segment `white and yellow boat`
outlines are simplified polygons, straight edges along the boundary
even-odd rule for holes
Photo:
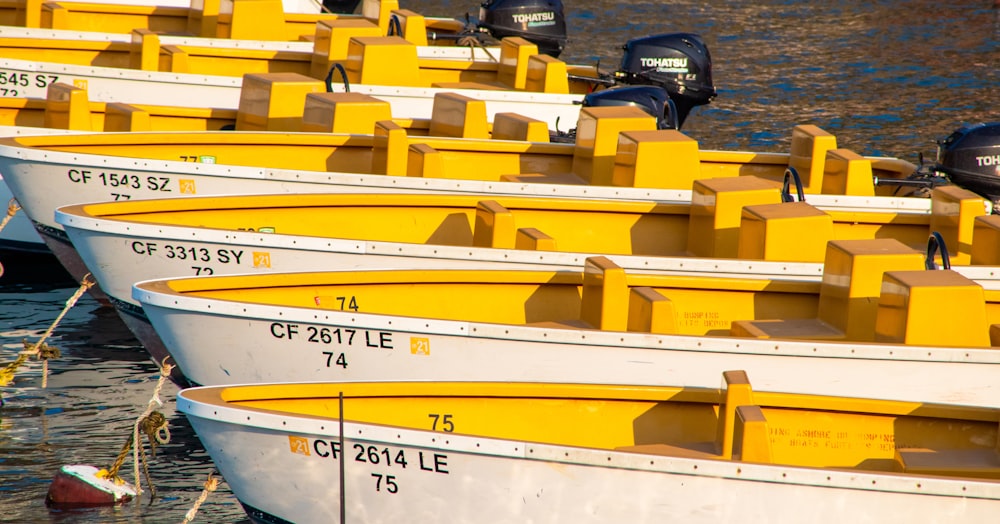
[[[0,26],[48,29],[77,32],[94,32],[127,34],[137,29],[148,30],[163,35],[247,40],[304,41],[313,36],[317,23],[337,22],[364,28],[373,23],[380,26],[384,36],[390,29],[391,17],[397,10],[403,14],[397,23],[415,34],[419,22],[426,31],[447,35],[459,33],[466,29],[466,24],[454,18],[424,16],[401,8],[397,0],[364,0],[360,14],[320,12],[322,1],[268,0],[200,0],[180,6],[173,6],[151,1],[141,2],[130,0],[132,5],[122,5],[122,1],[82,1],[12,0],[0,4]],[[419,16],[419,20],[407,20],[405,14]],[[406,27],[406,21],[416,22],[410,27]]]
[[[607,522],[682,521],[692,523],[874,522],[885,523],[990,521],[1000,508],[999,410],[971,408],[956,402],[889,402],[860,398],[846,385],[831,397],[764,392],[754,373],[726,372],[724,387],[708,387],[572,384],[572,368],[560,384],[534,384],[499,382],[290,384],[194,388],[181,391],[176,401],[249,516],[267,522],[395,521],[418,522],[466,521],[487,522],[538,521]]]
[[[755,274],[755,264],[746,263],[747,274],[718,275],[700,261],[672,273],[626,270],[607,257],[589,257],[583,267],[572,270],[516,269],[348,269],[336,271],[199,277],[144,281],[134,285],[133,295],[183,373],[194,383],[354,380],[506,380],[620,383],[713,387],[720,372],[734,365],[753,374],[763,390],[829,395],[846,389],[857,395],[879,399],[993,405],[997,400],[999,298],[995,267],[984,268],[985,278],[973,280],[954,270],[925,270],[925,254],[888,239],[830,241],[821,280]]]
[[[167,37],[147,29],[134,29],[128,42],[114,36],[89,39],[86,34],[73,34],[61,39],[40,37],[25,29],[11,29],[0,35],[0,65],[5,73],[0,78],[0,97],[42,97],[47,86],[58,81],[88,88],[94,101],[142,102],[134,98],[141,88],[165,105],[192,105],[229,108],[235,107],[240,78],[246,73],[293,72],[326,80],[329,91],[349,91],[383,97],[391,101],[401,116],[428,117],[429,99],[442,90],[458,90],[486,101],[490,114],[512,110],[541,118],[554,127],[557,121],[575,121],[575,111],[584,94],[614,84],[655,84],[669,91],[676,106],[674,115],[681,123],[692,108],[709,102],[715,95],[708,51],[699,36],[686,33],[671,33],[630,40],[624,47],[622,68],[610,75],[588,65],[571,65],[539,51],[539,45],[519,36],[505,37],[495,53],[458,46],[426,46],[426,20],[413,12],[380,7],[376,21],[356,22],[339,20],[317,22],[310,49],[294,47],[288,43],[271,44],[264,41],[201,39],[163,41]],[[642,69],[640,61],[651,57],[675,60],[686,65],[664,72]],[[409,29],[387,36],[383,26],[391,19]],[[246,0],[248,4],[264,4],[266,0]]]
[[[439,118],[431,118],[428,132],[451,137],[411,136],[390,117],[389,107],[382,102],[337,103],[320,95],[315,121],[326,130],[345,120],[368,129],[373,120],[377,135],[298,133],[124,133],[9,138],[0,140],[0,169],[13,193],[46,242],[75,277],[87,273],[53,218],[55,208],[76,203],[222,194],[349,192],[413,192],[498,194],[690,202],[693,180],[709,177],[762,176],[778,185],[790,166],[800,173],[811,202],[822,208],[892,209],[927,215],[930,211],[929,199],[876,197],[873,176],[898,179],[916,167],[902,160],[882,157],[868,158],[836,147],[836,138],[814,126],[799,126],[793,132],[791,153],[699,151],[697,142],[675,130],[657,130],[656,118],[635,107],[583,107],[574,144],[527,142],[537,122],[515,114],[498,116],[489,129],[481,102],[459,95],[452,96]],[[253,121],[258,125],[286,118],[265,113]],[[860,199],[843,199],[844,193],[865,195]],[[539,140],[549,138],[542,123]],[[840,195],[813,195],[823,191]]]
[[[165,105],[232,108],[237,105],[242,74],[248,73],[295,72],[325,79],[335,64],[340,65],[331,81],[331,90],[358,92],[392,99],[395,107],[408,100],[412,104],[429,97],[442,88],[464,90],[502,107],[499,111],[509,110],[509,104],[525,104],[541,115],[581,100],[584,90],[570,91],[566,64],[558,60],[550,70],[549,61],[526,54],[520,70],[528,71],[527,61],[538,62],[529,87],[525,73],[521,91],[515,90],[517,77],[511,76],[508,84],[498,74],[498,61],[506,59],[506,53],[494,60],[472,59],[475,54],[464,48],[456,51],[461,57],[423,57],[420,50],[436,48],[411,45],[401,37],[346,36],[342,50],[345,56],[338,58],[314,43],[311,52],[283,49],[296,46],[252,42],[244,46],[201,45],[199,41],[184,45],[164,45],[157,34],[137,32],[131,42],[33,39],[0,37],[1,66],[5,74],[0,96],[44,98],[47,85],[60,82],[86,87],[94,100],[110,102],[149,102],[156,100]],[[553,83],[546,74],[558,75],[562,71],[562,83]],[[537,52],[537,48],[521,38],[515,40]],[[418,103],[413,116],[422,117]],[[482,84],[488,78],[499,84]],[[529,94],[524,90],[545,91]]]
[[[805,202],[781,203],[780,188],[767,183],[748,188],[742,179],[708,179],[697,184],[694,202],[657,202],[467,195],[389,194],[350,194],[241,196],[81,204],[56,209],[55,221],[65,229],[75,252],[147,350],[159,361],[168,353],[132,294],[132,284],[142,280],[190,276],[374,268],[502,268],[563,269],[579,267],[589,255],[609,255],[624,269],[685,275],[808,280],[820,279],[827,241],[834,239],[894,238],[916,250],[925,251],[931,232],[943,233],[941,241],[952,248],[946,257],[950,264],[987,266],[962,270],[985,278],[1000,262],[1000,252],[995,247],[997,217],[985,215],[981,197],[951,185],[934,190],[930,215],[907,216],[894,210],[823,211]],[[277,380],[295,380],[309,377],[273,377]],[[242,381],[238,374],[230,374],[232,382]],[[209,385],[199,376],[192,379]]]
[[[239,131],[256,130],[278,131],[293,130],[308,130],[338,132],[358,129],[357,119],[350,116],[332,117],[325,127],[319,119],[333,109],[338,100],[367,99],[364,95],[341,93],[323,93],[321,82],[295,73],[248,74],[241,89],[240,107],[236,109],[180,107],[133,103],[113,103],[90,101],[87,90],[59,82],[48,87],[46,99],[0,97],[0,136],[22,136],[44,134],[63,134],[67,131],[79,132],[198,131],[230,129]],[[24,213],[18,213],[0,233],[0,249],[43,253],[49,252]],[[411,136],[429,135],[431,119],[399,119],[392,120]],[[0,202],[8,202],[13,196],[0,177]],[[546,139],[546,130],[535,121],[534,135],[527,138]],[[457,97],[449,92],[434,97],[438,106]],[[390,119],[388,103],[381,103],[376,113]],[[481,123],[485,132],[490,132],[491,124],[484,119]],[[449,107],[437,107],[437,112],[448,111]]]

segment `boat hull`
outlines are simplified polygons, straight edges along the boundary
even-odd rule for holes
[[[133,294],[184,374],[194,383],[204,385],[288,381],[449,380],[609,383],[717,387],[721,371],[744,368],[753,378],[757,390],[829,395],[848,390],[854,395],[878,399],[958,403],[979,406],[996,406],[1000,397],[995,379],[1000,358],[995,351],[964,348],[905,348],[893,345],[849,344],[658,335],[638,333],[533,327],[427,319],[225,301],[160,293],[140,283]]]
[[[40,254],[49,252],[29,219],[22,211],[18,211],[4,227],[0,234],[0,250]],[[14,196],[0,177],[0,204],[7,206]]]
[[[992,518],[1000,508],[997,483],[838,471],[668,457],[501,440],[344,422],[342,450],[336,421],[264,414],[240,417],[237,411],[192,403],[180,393],[177,409],[185,413],[218,468],[251,517],[260,522],[330,522],[339,520],[342,502],[347,521],[384,522],[509,522],[513,521],[618,522],[678,521],[696,523],[740,522],[755,523],[796,522],[834,523],[851,522],[907,523],[914,522],[970,522]],[[275,496],[293,489],[294,496]]]
[[[16,212],[0,233],[0,250],[22,254],[39,255],[52,254],[36,231],[31,221],[23,209]],[[69,131],[44,128],[28,128],[16,126],[0,126],[0,136],[21,136],[35,134],[65,134]],[[14,196],[0,173],[0,206],[9,204]]]

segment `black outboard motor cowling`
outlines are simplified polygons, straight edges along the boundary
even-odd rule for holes
[[[481,5],[478,26],[488,32],[496,39],[512,36],[522,37],[537,45],[541,53],[557,57],[564,50],[567,40],[567,32],[562,0],[487,0]]]
[[[634,106],[657,118],[657,129],[678,129],[679,125],[677,121],[676,109],[666,90],[658,86],[620,86],[593,92],[585,96],[582,103],[583,107],[606,106]]]
[[[964,126],[939,142],[938,149],[937,170],[945,174],[955,184],[977,193],[995,202],[1000,201],[1000,122]]]
[[[699,35],[688,33],[669,33],[631,40],[623,46],[624,51],[620,70],[615,72],[615,78],[620,82],[627,84],[649,84],[661,86],[669,93],[677,108],[677,120],[681,126],[693,107],[709,103],[716,95],[711,72],[711,58],[707,47]]]
[[[361,0],[323,0],[322,4],[325,12],[340,14],[353,14]]]
[[[677,111],[675,105],[666,90],[658,86],[618,86],[590,93],[583,98],[582,107],[615,106],[630,106],[639,108],[657,119],[657,129],[680,129],[676,117]],[[556,143],[574,143],[576,138],[576,129],[574,128],[566,132],[556,131],[550,133],[550,141]]]

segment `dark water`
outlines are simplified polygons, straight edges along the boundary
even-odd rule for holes
[[[1000,14],[991,1],[843,1],[836,3],[808,1],[679,1],[671,2],[612,1],[567,2],[570,42],[562,58],[574,63],[600,63],[603,70],[613,70],[620,59],[620,45],[628,39],[657,33],[681,31],[700,33],[710,48],[719,96],[711,105],[696,109],[683,129],[706,149],[786,151],[793,125],[813,123],[837,135],[839,145],[863,154],[896,156],[915,162],[919,152],[933,159],[935,143],[961,124],[1000,120],[997,108]],[[161,396],[171,429],[171,442],[160,447],[150,469],[158,494],[123,508],[52,513],[42,503],[50,481],[58,466],[77,462],[108,466],[127,439],[133,420],[145,408],[158,378],[157,371],[115,315],[85,296],[61,323],[50,342],[62,350],[62,357],[53,363],[48,388],[41,389],[39,366],[33,363],[11,387],[0,388],[5,404],[0,410],[0,520],[15,522],[180,522],[201,491],[212,464],[183,417],[173,411],[174,385],[168,385]],[[60,280],[58,271],[38,266],[36,281],[57,280],[56,285],[17,286],[8,276],[0,279],[0,367],[14,359],[24,337],[35,340],[53,321],[76,286]],[[198,522],[235,522],[246,517],[223,482],[198,513]],[[479,10],[475,1],[402,1],[404,7],[428,14],[457,16]]]
[[[214,467],[184,418],[173,411],[173,400],[178,388],[168,381],[159,395],[165,405],[158,410],[169,419],[170,442],[157,448],[155,458],[150,458],[150,476],[157,493],[152,497],[144,476],[141,481],[147,492],[140,503],[120,507],[83,510],[50,511],[43,502],[53,475],[63,464],[89,464],[108,468],[128,440],[134,420],[143,412],[152,397],[159,376],[156,368],[114,312],[85,295],[61,321],[49,343],[61,350],[61,358],[51,361],[47,387],[41,389],[41,365],[35,361],[21,367],[14,385],[0,389],[5,404],[0,409],[0,522],[113,522],[180,522],[202,492],[203,483]],[[0,365],[9,364],[23,347],[22,340],[37,341],[59,314],[74,291],[75,287],[5,285],[0,292]],[[224,483],[202,505],[196,522],[236,522],[244,519],[244,513]],[[123,477],[132,481],[132,461],[128,459],[121,471]],[[63,279],[62,286],[74,284]]]

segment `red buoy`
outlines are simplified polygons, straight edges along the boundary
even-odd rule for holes
[[[121,504],[130,501],[135,495],[135,490],[130,484],[124,483],[119,485],[99,474],[102,470],[90,465],[65,465],[56,474],[50,486],[46,499],[46,504],[50,506],[67,507],[106,506]]]

